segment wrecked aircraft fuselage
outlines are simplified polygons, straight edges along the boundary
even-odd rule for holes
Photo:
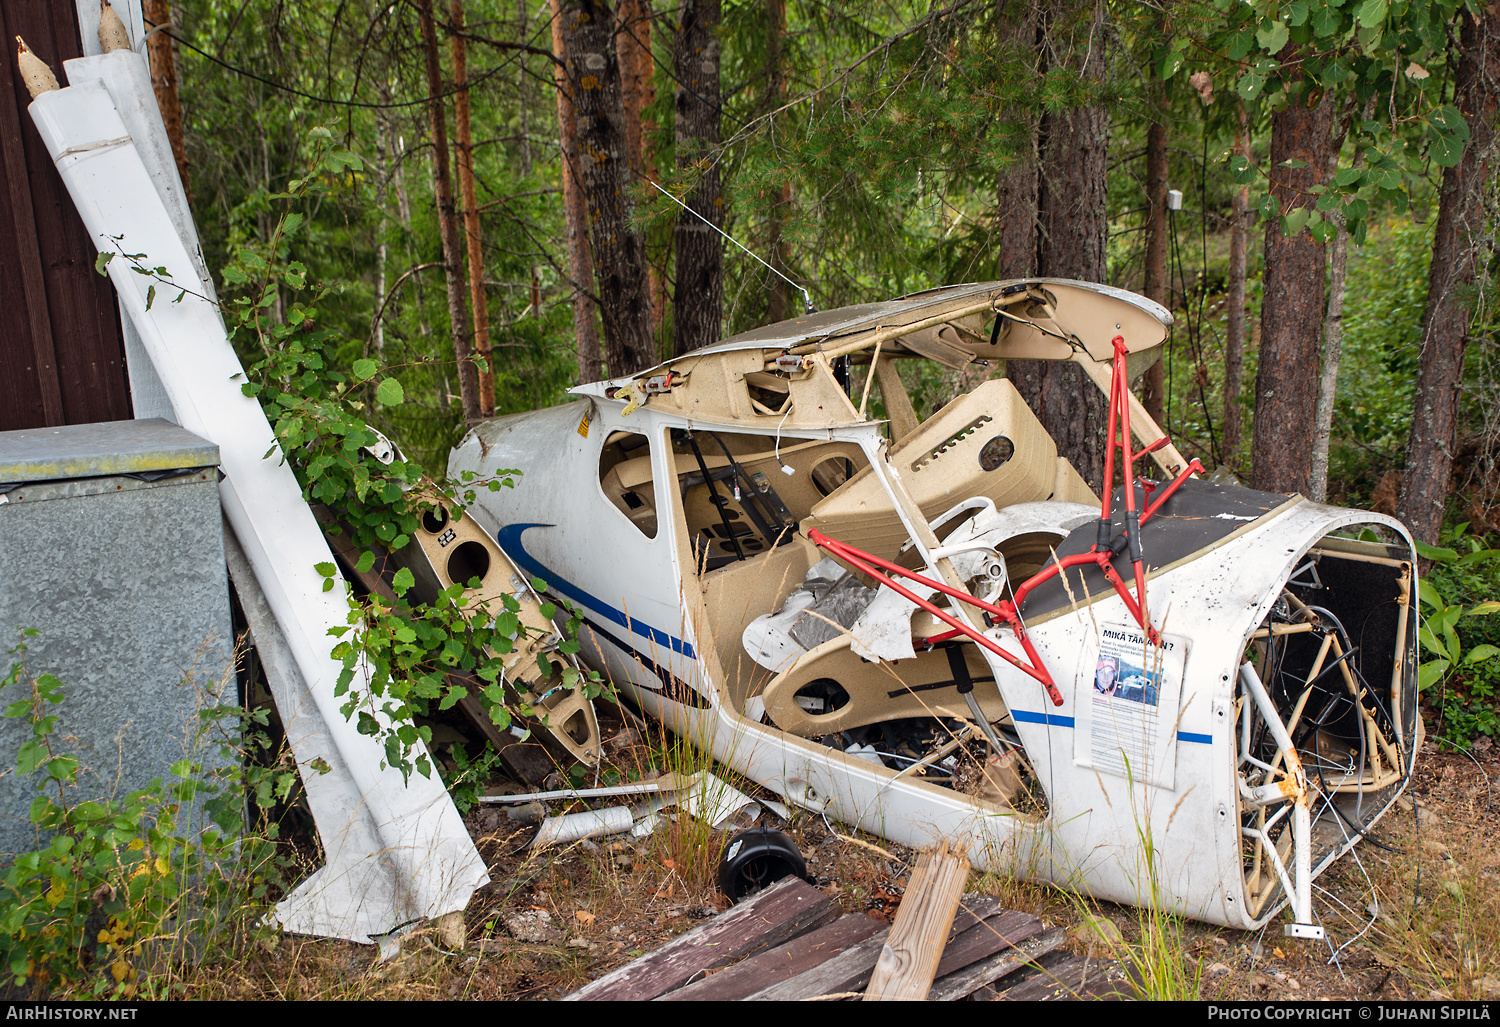
[[[644,707],[731,767],[799,805],[910,846],[963,838],[975,866],[1050,880],[1119,902],[1152,905],[1228,926],[1255,928],[1290,901],[1295,935],[1320,936],[1310,905],[1310,881],[1392,804],[1409,777],[1420,730],[1415,708],[1414,556],[1406,531],[1390,518],[1202,480],[1119,383],[1162,343],[1171,315],[1153,302],[1105,286],[1040,279],[938,289],[902,300],[825,312],[747,333],[634,377],[578,387],[576,403],[481,423],[451,455],[449,475],[522,467],[516,488],[483,494],[471,512],[515,564],[581,610],[585,657]],[[917,424],[896,364],[924,358],[949,365],[1021,357],[1075,362],[1112,400],[1122,467],[1149,451],[1162,473],[1100,503],[1006,379],[987,380]],[[877,384],[893,441],[868,411]],[[852,365],[848,389],[836,377],[845,357]]]

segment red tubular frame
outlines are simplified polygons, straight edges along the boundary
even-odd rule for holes
[[[928,638],[929,645],[964,635],[1043,684],[1054,707],[1065,701],[1028,637],[1018,612],[1027,595],[1036,587],[1069,568],[1094,563],[1153,644],[1160,644],[1160,635],[1150,622],[1145,603],[1144,559],[1134,555],[1139,552],[1139,528],[1153,516],[1191,474],[1205,472],[1200,460],[1193,458],[1136,519],[1134,462],[1168,444],[1166,435],[1134,453],[1130,428],[1128,379],[1125,366],[1127,350],[1121,336],[1112,339],[1114,349],[1105,462],[1105,486],[1101,509],[1101,540],[1112,523],[1112,488],[1116,448],[1121,450],[1121,465],[1127,480],[1124,496],[1136,590],[1133,596],[1111,563],[1115,555],[1107,542],[1096,542],[1088,552],[1057,559],[1015,589],[1012,599],[993,604],[831,538],[814,529],[807,534],[810,541],[906,598],[954,629]],[[1010,626],[1026,655],[1024,660],[1004,650],[990,638],[913,593],[877,568],[902,576],[979,609]]]
[[[933,580],[829,537],[814,529],[807,534],[810,541],[865,573],[947,624],[952,628],[993,652],[1042,684],[1054,706],[1062,706],[1064,699],[1031,643],[1012,604],[1004,600],[998,605],[985,602],[963,591]],[[1002,619],[1012,627],[1029,663],[1007,652],[987,636],[923,599],[880,571],[877,567],[912,580]]]
[[[1142,457],[1164,446],[1168,440],[1164,436],[1134,454],[1131,449],[1128,379],[1125,367],[1126,349],[1122,336],[1112,339],[1115,352],[1111,383],[1103,499],[1101,506],[1101,530],[1112,522],[1112,485],[1114,470],[1114,450],[1121,449],[1122,465],[1127,480],[1124,492],[1127,522],[1127,535],[1132,539],[1134,551],[1139,552],[1139,530],[1177,490],[1190,475],[1205,471],[1196,457],[1168,484],[1132,525],[1136,508],[1134,463]],[[1160,635],[1150,622],[1145,600],[1145,574],[1143,558],[1132,558],[1136,590],[1133,597],[1112,565],[1114,554],[1108,546],[1097,543],[1086,553],[1057,559],[1013,591],[1014,603],[1019,608],[1031,590],[1070,567],[1094,563],[1124,603],[1129,613],[1146,632],[1153,644],[1159,644]]]

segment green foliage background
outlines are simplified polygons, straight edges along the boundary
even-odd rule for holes
[[[1330,238],[1341,217],[1352,236],[1329,500],[1367,505],[1404,458],[1440,175],[1462,152],[1467,130],[1453,105],[1452,47],[1462,5],[1458,0],[1211,0],[1163,5],[1104,3],[1100,29],[1091,2],[955,2],[938,6],[891,0],[853,8],[789,1],[777,67],[771,67],[772,5],[763,0],[724,0],[720,33],[726,230],[763,257],[780,227],[791,277],[828,308],[994,275],[995,179],[1030,157],[1029,129],[1043,114],[1100,102],[1110,111],[1108,272],[1113,285],[1142,286],[1146,127],[1157,118],[1170,127],[1169,185],[1185,195],[1172,220],[1171,303],[1179,323],[1168,346],[1168,428],[1188,451],[1247,475],[1249,451],[1222,452],[1223,360],[1229,217],[1234,190],[1247,185],[1253,213],[1247,319],[1252,334],[1239,402],[1246,425],[1253,414],[1260,241],[1267,226]],[[228,267],[248,254],[303,271],[318,290],[316,324],[296,334],[321,354],[354,414],[393,437],[423,472],[441,477],[449,447],[462,435],[432,187],[425,81],[414,5],[363,0],[180,0],[176,16],[193,201],[210,267]],[[476,163],[499,414],[557,403],[576,378],[548,5],[466,0]],[[1330,93],[1343,138],[1329,186],[1282,210],[1265,193],[1270,117],[1279,107]],[[1500,502],[1483,480],[1499,422],[1490,277],[1485,270],[1465,392],[1462,491],[1454,496],[1454,516],[1482,535]],[[647,143],[666,189],[681,197],[692,182],[674,169],[672,6],[653,4],[654,103],[645,111]],[[728,247],[725,256],[727,333],[764,323],[771,281],[763,265]],[[675,205],[638,180],[634,193],[651,263],[671,286]],[[957,381],[932,377],[911,383],[922,414],[947,401]],[[1073,57],[1097,46],[1106,58],[1103,82],[1081,80]],[[268,324],[289,324],[297,305],[285,289],[263,310]],[[1249,123],[1249,159],[1230,159],[1242,108]],[[322,144],[352,159],[307,170]],[[254,283],[224,280],[225,298],[240,303]],[[447,4],[436,4],[445,68]],[[402,403],[381,403],[380,384],[399,389]],[[658,342],[671,352],[669,309]],[[242,357],[262,359],[241,334]],[[1032,35],[1013,31],[1027,17]]]

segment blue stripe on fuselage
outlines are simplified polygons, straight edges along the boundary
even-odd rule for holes
[[[637,635],[645,637],[658,644],[666,646],[690,659],[697,659],[692,645],[662,630],[646,625],[563,578],[543,565],[525,551],[521,536],[527,529],[537,527],[555,527],[555,525],[538,523],[519,523],[504,526],[496,536],[497,543],[527,574],[545,581],[549,589],[566,597]]]
[[[1019,710],[1011,710],[1012,719],[1017,722],[1045,724],[1058,727],[1075,728],[1075,722],[1073,717]],[[1177,737],[1179,741],[1202,744],[1212,744],[1212,735],[1178,730]]]

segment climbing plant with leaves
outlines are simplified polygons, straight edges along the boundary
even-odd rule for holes
[[[402,384],[372,358],[355,359],[345,370],[336,357],[345,340],[320,324],[317,303],[332,287],[312,280],[307,267],[289,256],[304,216],[291,208],[280,215],[267,241],[242,247],[222,272],[227,299],[221,304],[233,338],[246,362],[245,395],[257,398],[274,428],[277,444],[265,457],[288,461],[308,502],[328,507],[336,531],[347,531],[352,548],[361,552],[354,571],[370,574],[380,551],[399,552],[409,546],[421,516],[439,502],[459,513],[481,487],[496,490],[513,484],[513,471],[436,486],[367,422],[375,408],[393,408],[406,400]],[[515,715],[532,715],[523,693],[505,681],[503,660],[524,634],[515,597],[478,607],[466,597],[462,582],[417,602],[412,571],[403,568],[392,575],[390,596],[351,597],[350,623],[337,629],[332,654],[344,667],[336,688],[345,713],[361,732],[380,738],[388,766],[429,776],[434,768],[422,749],[432,738],[415,718],[455,706],[471,686],[496,727],[507,729]],[[269,199],[290,208],[332,180],[362,169],[360,157],[336,146],[326,129],[314,129],[309,136],[311,158],[306,173]],[[565,686],[584,685],[597,693],[599,683],[567,665],[555,675]],[[327,591],[344,586],[335,562],[318,564]],[[577,651],[576,620],[558,650],[567,655]]]
[[[1391,0],[1255,0],[1251,3],[1213,0],[1214,13],[1199,7],[1199,21],[1164,44],[1156,66],[1164,79],[1190,68],[1209,69],[1227,78],[1243,102],[1269,112],[1293,103],[1313,104],[1334,93],[1336,135],[1346,140],[1336,169],[1304,197],[1280,202],[1266,187],[1268,172],[1242,153],[1226,154],[1235,183],[1263,187],[1253,203],[1263,220],[1278,219],[1287,236],[1307,232],[1320,241],[1332,240],[1342,220],[1355,243],[1363,244],[1371,215],[1383,212],[1405,214],[1411,201],[1412,184],[1429,176],[1431,167],[1457,165],[1469,134],[1464,118],[1448,100],[1443,69],[1457,14],[1466,4],[1457,0],[1422,3]]]

